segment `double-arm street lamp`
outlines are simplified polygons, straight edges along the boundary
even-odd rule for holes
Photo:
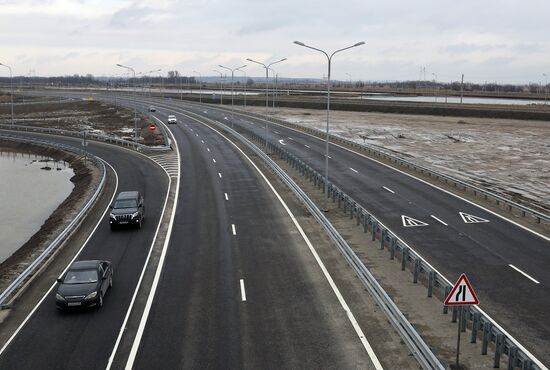
[[[0,66],[3,66],[9,69],[10,75],[10,85],[11,109],[11,123],[12,129],[14,124],[14,119],[13,100],[13,80],[12,71],[11,67],[5,64],[1,63],[0,62]]]
[[[202,77],[201,73],[198,73],[200,72],[194,70],[193,72],[199,75],[200,80],[199,83],[200,88],[199,97],[199,102],[202,103]]]
[[[137,101],[135,91],[135,89],[133,89],[134,101],[134,128],[135,132],[134,139],[136,143],[138,142],[138,138],[137,121]],[[119,67],[127,69],[128,71],[132,71],[134,79],[135,81],[136,74],[134,69],[130,67],[119,64],[115,64]]]
[[[365,44],[365,42],[360,42],[348,47],[334,51],[329,57],[328,53],[320,49],[307,45],[302,42],[298,41],[294,41],[295,44],[311,49],[318,51],[324,54],[327,58],[328,64],[327,87],[327,110],[326,133],[326,144],[325,159],[325,163],[324,202],[323,206],[326,213],[328,210],[328,175],[329,143],[329,126],[330,106],[331,68],[331,62],[332,58],[335,54],[345,50],[353,48]]]
[[[218,66],[227,70],[231,71],[231,126],[233,129],[234,123],[234,116],[233,112],[234,108],[234,83],[233,85],[234,79],[234,72],[241,69],[246,67],[246,65],[244,65],[240,67],[231,69],[231,68],[223,66],[224,65],[220,65]]]
[[[265,111],[266,116],[265,121],[266,119],[265,133],[265,137],[266,153],[268,150],[268,123],[269,119],[268,114],[268,101],[269,97],[268,82],[269,68],[270,66],[284,61],[288,58],[284,58],[277,61],[271,63],[267,65],[249,58],[246,60],[260,65],[264,67],[266,72],[266,113]]]

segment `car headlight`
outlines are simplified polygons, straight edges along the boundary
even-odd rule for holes
[[[63,301],[66,299],[58,293],[56,293],[56,299],[59,300]]]
[[[85,300],[88,300],[96,298],[97,294],[97,291],[95,291],[89,294],[85,297]]]
[[[115,214],[111,213],[110,212],[109,217],[115,219],[116,218]]]
[[[139,212],[135,212],[132,214],[132,218],[136,218],[139,214]]]

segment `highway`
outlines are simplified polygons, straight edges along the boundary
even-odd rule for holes
[[[535,234],[489,211],[363,156],[335,145],[330,146],[330,180],[375,215],[450,280],[454,282],[462,272],[466,273],[481,300],[482,308],[495,318],[504,328],[546,362],[550,362],[550,354],[543,349],[550,344],[550,321],[545,309],[550,306],[550,272],[547,267],[550,263],[550,243],[547,236]],[[282,146],[303,160],[319,172],[324,174],[324,141],[270,122],[268,140]],[[231,113],[227,110],[220,110],[216,107],[176,101],[165,102],[157,105],[167,108],[180,119],[190,112],[230,125]],[[265,135],[265,121],[251,116],[235,113],[235,126],[250,130],[259,135]],[[414,221],[407,222],[407,216]]]
[[[143,368],[151,365],[146,354],[161,351],[171,364],[178,366],[228,363],[258,364],[263,362],[244,350],[246,346],[229,346],[224,356],[213,358],[209,349],[222,345],[215,340],[219,336],[248,344],[250,327],[243,327],[243,312],[250,309],[248,303],[240,302],[239,281],[243,279],[248,296],[257,284],[265,290],[265,277],[251,279],[245,267],[262,257],[249,258],[249,246],[259,239],[267,243],[286,228],[258,223],[258,212],[267,212],[265,196],[251,197],[257,193],[233,194],[238,187],[232,183],[233,179],[253,178],[245,176],[247,166],[235,164],[237,160],[221,139],[187,117],[191,113],[229,124],[231,115],[227,110],[185,102],[152,100],[166,120],[166,114],[176,114],[180,123],[172,128],[183,154],[182,173],[183,189],[189,187],[193,192],[180,193],[180,204],[198,202],[207,192],[206,210],[197,204],[198,209],[188,220],[180,211],[176,220],[175,241],[184,237],[194,241],[221,236],[217,244],[208,248],[226,247],[211,251],[220,258],[201,263],[217,272],[221,270],[230,275],[203,275],[191,261],[208,259],[201,249],[189,250],[170,244],[168,261],[185,259],[191,271],[167,263],[143,339],[135,355],[136,367]],[[550,262],[548,237],[535,234],[471,203],[363,156],[332,144],[330,155],[330,180],[375,215],[450,280],[454,281],[463,271],[467,274],[481,300],[481,307],[544,362],[548,362],[550,355],[546,350],[550,336],[550,321],[545,313],[550,304],[548,290],[550,275],[546,267]],[[271,123],[267,139],[288,149],[322,174],[324,167],[324,143],[317,138]],[[170,351],[171,343],[153,340],[159,334],[173,326],[192,335],[174,345],[183,351]],[[235,126],[245,128],[261,135],[265,135],[265,121],[235,112]],[[170,283],[184,280],[182,302],[173,297]],[[208,232],[189,226],[198,216],[210,221]],[[178,310],[185,310],[184,318],[191,317],[195,320],[170,321],[167,317]],[[221,305],[213,291],[221,291],[233,300]],[[196,312],[184,304],[190,300],[194,302],[218,302],[214,305],[192,305]],[[146,99],[137,105],[143,111],[151,102]],[[258,208],[240,207],[253,199]],[[220,143],[205,151],[204,146],[211,141]],[[200,288],[195,277],[210,288],[206,291]],[[206,183],[215,185],[207,191],[199,186]],[[225,193],[239,201],[234,203],[225,199]],[[200,183],[185,183],[191,179],[203,179]],[[193,158],[194,170],[186,159]],[[236,250],[236,254],[228,255],[226,250]],[[216,332],[216,336],[196,334]],[[197,232],[196,239],[190,238],[190,233]],[[232,225],[236,226],[236,235],[232,235]],[[261,239],[263,235],[272,235],[267,240]],[[258,229],[262,233],[245,233]],[[221,315],[220,322],[211,320]],[[186,178],[185,173],[195,174]]]
[[[141,319],[146,323],[145,330],[132,344],[137,350],[127,353],[124,341],[115,354],[112,368],[233,368],[381,368],[362,332],[342,304],[343,298],[332,288],[305,240],[271,189],[240,153],[220,135],[200,124],[180,117],[178,126],[170,126],[181,154],[181,185],[168,248],[150,312]],[[143,230],[111,233],[105,217],[78,258],[83,259],[107,259],[113,262],[115,271],[114,288],[107,295],[103,309],[77,314],[57,312],[54,306],[54,292],[50,292],[0,356],[0,368],[34,369],[39,368],[105,368],[112,353],[153,238],[167,191],[167,175],[152,162],[118,148],[96,143],[89,145],[89,150],[109,162],[118,173],[119,181],[118,191],[136,189],[144,193],[148,214]],[[49,136],[51,140],[79,145],[79,140]],[[168,111],[157,113],[165,121]],[[386,365],[394,357],[386,356]]]
[[[144,196],[147,215],[141,230],[123,230],[111,232],[108,222],[108,213],[104,216],[96,230],[78,256],[78,259],[105,259],[113,262],[114,272],[114,286],[106,294],[104,304],[100,311],[91,310],[82,314],[60,313],[55,307],[55,290],[50,291],[19,333],[4,352],[0,356],[0,369],[100,368],[105,366],[133,293],[151,245],[159,221],[167,191],[168,178],[165,172],[157,165],[148,159],[140,158],[129,151],[112,146],[90,142],[88,150],[105,160],[112,165],[118,175],[118,185],[117,192],[127,190],[139,190]],[[79,140],[51,136],[47,139],[71,145],[80,145]]]

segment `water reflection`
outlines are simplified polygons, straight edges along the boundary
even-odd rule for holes
[[[50,158],[34,154],[5,151],[0,148],[0,235],[2,235],[2,242],[0,246],[0,261],[1,263],[26,242],[32,235],[38,231],[43,223],[50,215],[67,197],[71,192],[74,186],[70,179],[75,174],[67,162],[54,160]]]

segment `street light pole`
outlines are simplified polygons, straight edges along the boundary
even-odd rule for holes
[[[245,65],[244,65],[240,67],[231,69],[222,65],[218,66],[227,70],[231,71],[231,126],[233,129],[234,125],[234,82],[234,72],[243,68],[247,66]]]
[[[264,67],[266,72],[266,111],[265,115],[266,115],[265,121],[266,119],[265,134],[265,138],[266,154],[268,151],[268,124],[269,120],[268,115],[268,101],[269,97],[268,82],[268,71],[270,66],[284,61],[288,58],[284,58],[277,61],[271,63],[267,65],[263,63],[247,58],[247,61],[249,61],[260,65]]]
[[[200,98],[199,102],[202,103],[202,77],[201,73],[200,73],[197,71],[192,71],[195,73],[199,75],[200,79],[199,84],[200,87],[199,100]]]
[[[546,73],[543,73],[543,75],[545,78],[545,103],[543,104],[547,105],[548,86],[548,77]]]
[[[435,102],[437,102],[437,94],[436,90],[437,82],[437,75],[436,73],[432,73],[432,74],[434,77],[434,92]]]
[[[12,129],[14,124],[14,119],[13,100],[13,78],[12,71],[11,67],[5,64],[1,63],[0,62],[0,66],[3,66],[9,69],[10,75],[10,85],[11,109],[11,123]]]
[[[247,77],[246,72],[242,70],[238,70],[238,71],[243,73],[244,75],[244,107],[246,110],[246,106],[247,90]]]
[[[330,81],[331,71],[331,62],[332,58],[335,54],[345,50],[353,48],[365,44],[365,42],[360,42],[348,47],[334,51],[329,57],[328,53],[320,49],[307,45],[302,42],[298,41],[294,41],[295,44],[311,49],[318,51],[324,54],[327,58],[328,64],[327,87],[327,111],[326,134],[326,142],[325,165],[325,177],[324,190],[325,190],[323,206],[325,212],[328,212],[328,176],[329,168],[328,164],[329,154],[329,132],[330,100],[330,89],[331,85]]]
[[[134,139],[137,144],[138,139],[137,122],[137,101],[135,91],[135,89],[133,89],[134,101],[134,126],[135,132]],[[136,74],[134,69],[130,67],[119,64],[115,64],[119,67],[127,69],[128,71],[132,71],[134,79],[135,79]]]
[[[216,72],[220,74],[220,105],[224,104],[223,103],[223,88],[222,79],[223,73],[217,70],[214,70],[214,72]]]

